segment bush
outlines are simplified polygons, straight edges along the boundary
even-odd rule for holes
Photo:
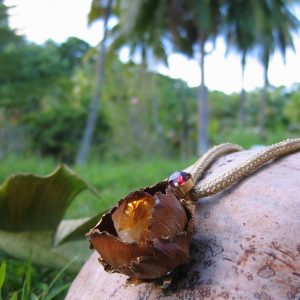
[[[61,106],[48,111],[41,112],[38,114],[32,114],[25,119],[23,121],[31,135],[32,145],[33,151],[42,155],[55,157],[57,159],[65,162],[72,163],[74,159],[82,137],[87,115],[85,111],[79,108]],[[97,137],[95,142],[99,147],[105,142],[109,128],[104,119],[103,115],[99,115],[96,129]]]

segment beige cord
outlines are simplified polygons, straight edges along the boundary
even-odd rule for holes
[[[193,165],[191,174],[194,179],[196,184],[190,192],[190,196],[192,200],[196,200],[200,198],[215,194],[227,188],[238,181],[244,178],[251,173],[263,166],[267,162],[296,151],[300,151],[300,138],[293,139],[289,139],[267,147],[251,157],[244,162],[210,181],[205,184],[197,183],[209,165],[219,157],[222,155],[242,150],[240,146],[232,144],[224,144],[214,147],[205,154]]]
[[[208,151],[197,160],[192,167],[191,174],[195,182],[199,181],[199,180],[203,175],[207,168],[219,157],[225,154],[228,154],[234,152],[243,150],[244,149],[240,146],[235,144],[226,143],[215,146]]]

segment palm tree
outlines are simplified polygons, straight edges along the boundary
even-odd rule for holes
[[[166,54],[170,52],[172,48],[190,57],[199,57],[199,64],[201,71],[201,83],[199,87],[198,100],[198,133],[197,152],[200,154],[206,151],[210,145],[208,127],[209,121],[207,89],[205,83],[205,58],[207,54],[206,47],[208,42],[214,42],[220,31],[223,15],[222,10],[223,0],[191,1],[185,1],[173,0],[169,1],[149,0],[140,1],[136,0],[127,1],[123,0],[121,3],[119,13],[119,22],[111,32],[113,41],[110,49],[118,49],[125,45],[129,46],[133,54],[137,49],[145,57],[149,48],[155,56],[166,60]]]
[[[246,94],[244,86],[244,79],[246,63],[246,58],[249,53],[253,48],[255,44],[256,21],[255,16],[255,9],[258,8],[254,4],[253,0],[246,0],[242,1],[238,0],[231,0],[226,2],[226,16],[224,20],[224,33],[227,44],[227,51],[231,50],[232,48],[236,50],[241,54],[242,80],[242,84],[240,96],[239,101],[239,125],[242,129],[245,124],[245,106]]]
[[[208,95],[205,83],[205,58],[207,54],[205,47],[208,42],[215,42],[216,37],[219,35],[222,22],[222,0],[198,1],[175,1],[171,1],[170,16],[172,22],[170,22],[174,45],[184,54],[195,57],[199,56],[199,64],[201,72],[201,81],[198,93],[198,132],[197,153],[200,155],[208,149],[210,144],[208,127],[209,123],[208,100]]]
[[[9,25],[8,18],[9,20],[9,8],[11,7],[6,6],[3,2],[3,0],[0,0],[0,38],[1,36],[0,52],[5,50],[4,49],[8,46],[7,45],[11,43],[15,44],[22,43],[23,41],[23,37],[19,35],[17,35],[16,31],[10,28]]]
[[[115,53],[125,46],[129,48],[131,57],[138,53],[141,57],[142,63],[146,65],[149,55],[153,55],[157,59],[167,64],[167,53],[165,50],[163,39],[164,40],[166,33],[165,29],[166,25],[165,15],[162,13],[156,13],[164,11],[165,1],[151,1],[129,0],[131,1],[122,0],[117,15],[119,21],[111,31],[112,43],[110,47],[110,53]]]
[[[94,97],[92,101],[89,115],[80,149],[77,156],[76,162],[80,164],[86,160],[89,148],[92,141],[92,134],[94,130],[96,122],[97,110],[99,103],[99,99],[101,95],[101,87],[103,83],[104,73],[104,60],[106,55],[108,60],[115,58],[116,53],[125,46],[130,49],[130,58],[137,54],[141,55],[142,61],[141,76],[146,75],[142,72],[145,70],[149,54],[162,61],[167,64],[167,56],[162,43],[163,34],[159,31],[161,27],[159,23],[163,18],[149,19],[148,16],[143,16],[140,10],[140,1],[136,0],[126,1],[115,0],[112,7],[112,1],[108,1],[107,8],[103,7],[103,1],[99,0],[93,0],[89,16],[89,21],[92,22],[104,18],[104,37],[101,44],[101,49],[98,64],[97,83]],[[114,19],[118,22],[108,31],[107,26],[107,22],[113,12]],[[151,0],[145,13],[156,11],[152,6]],[[107,50],[105,45],[108,36],[111,44]],[[153,95],[153,101],[155,102],[157,96]],[[157,5],[159,10],[159,1],[153,5]],[[146,21],[151,20],[151,22]]]
[[[199,64],[201,71],[201,83],[199,87],[198,106],[199,110],[198,119],[198,140],[197,151],[199,154],[205,152],[209,147],[209,138],[208,127],[209,119],[207,90],[205,84],[205,58],[207,53],[205,49],[207,42],[214,41],[220,30],[222,16],[221,7],[222,0],[196,1],[183,1],[173,0],[169,1],[149,0],[139,1],[138,8],[130,19],[131,26],[129,32],[140,33],[136,35],[138,39],[142,36],[150,38],[144,42],[150,42],[160,45],[160,49],[167,45],[166,48],[170,48],[170,43],[177,50],[186,55],[191,57],[195,57],[200,53]]]
[[[92,22],[100,16],[104,19],[103,29],[104,28],[103,38],[100,44],[98,58],[97,62],[96,83],[94,94],[91,103],[86,124],[84,131],[80,148],[77,154],[76,160],[76,164],[84,164],[87,160],[92,142],[93,134],[96,126],[98,110],[100,100],[101,96],[104,77],[104,71],[105,57],[107,49],[108,23],[111,16],[112,8],[112,0],[103,1],[99,0],[93,0],[89,17],[89,22]],[[102,5],[106,2],[105,6]]]
[[[261,98],[261,105],[260,109],[259,126],[260,134],[263,138],[265,134],[264,130],[265,124],[265,115],[267,99],[267,92],[269,84],[268,75],[268,71],[270,59],[276,50],[278,49],[284,59],[285,59],[287,49],[290,48],[294,50],[293,34],[298,32],[300,27],[300,23],[296,16],[291,12],[291,5],[296,1],[275,0],[270,1],[258,1],[257,20],[258,28],[256,40],[259,57],[264,69],[264,74],[263,78],[264,82]]]

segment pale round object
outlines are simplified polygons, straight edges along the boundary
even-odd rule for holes
[[[97,260],[99,255],[94,252],[83,267],[71,286],[66,299],[102,299],[173,299],[258,299],[262,300],[281,299],[300,299],[300,153],[298,152],[270,163],[229,189],[214,196],[204,198],[197,201],[196,216],[196,227],[198,231],[195,235],[191,247],[191,263],[177,271],[172,285],[166,291],[151,283],[147,283],[132,287],[125,287],[126,276],[119,274],[107,274]],[[258,150],[251,150],[234,153],[221,158],[213,164],[207,173],[202,182],[209,180],[243,161]]]

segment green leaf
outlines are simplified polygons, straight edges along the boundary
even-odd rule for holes
[[[4,299],[2,297],[2,292],[1,290],[4,284],[6,276],[6,261],[5,261],[1,264],[0,271],[0,300]]]
[[[38,286],[39,291],[40,291],[38,295],[38,299],[44,299],[48,291],[48,284],[44,283],[39,283]]]
[[[0,186],[0,228],[4,230],[17,232],[20,231],[36,231],[55,230],[62,218],[68,206],[78,193],[87,188],[96,194],[98,193],[80,177],[65,165],[60,165],[53,173],[46,176],[37,176],[29,174],[17,174],[10,177]]]
[[[18,298],[18,292],[14,292],[10,298],[10,300],[17,300]]]
[[[51,289],[52,291],[53,292],[49,294],[53,294],[54,293],[52,289],[52,288],[55,284],[57,281],[68,268],[72,265],[76,258],[73,258],[63,269],[59,271],[59,272],[47,287],[47,289],[45,291],[44,295],[47,295]],[[50,296],[46,297],[44,298],[46,299]]]
[[[69,288],[71,283],[68,283],[63,285],[52,289],[49,294],[45,297],[45,300],[50,300],[54,298],[59,294],[63,292],[65,290]]]
[[[28,295],[29,295],[31,288],[32,269],[32,253],[30,250],[30,254],[29,256],[27,269],[26,274],[26,289],[28,293]]]
[[[29,256],[32,258],[32,263],[60,269],[66,265],[70,260],[76,257],[71,266],[69,267],[68,272],[77,272],[90,254],[88,246],[88,241],[76,241],[84,238],[85,233],[98,222],[100,215],[90,218],[75,220],[61,221],[68,206],[78,193],[85,189],[88,189],[98,196],[97,192],[81,178],[65,165],[61,165],[51,174],[47,176],[39,176],[28,174],[19,174],[9,177],[0,187],[0,250],[10,255],[18,258],[27,260]],[[27,284],[23,293],[23,297],[28,298],[28,292],[30,283],[27,279]]]
[[[60,269],[66,265],[72,258],[77,257],[77,258],[73,263],[68,270],[68,272],[78,272],[78,271],[86,260],[91,255],[91,251],[88,246],[89,244],[87,240],[70,242],[52,249],[53,231],[35,232],[11,232],[0,230],[0,249],[11,256],[26,260],[27,260],[31,252],[32,254],[32,263],[57,269]]]
[[[6,273],[6,261],[5,261],[1,264],[0,271],[0,291],[3,286],[5,281]]]
[[[29,297],[29,292],[27,286],[27,279],[26,279],[23,284],[21,298],[21,300],[30,300]]]
[[[44,290],[43,292],[43,296],[40,298],[43,300],[49,300],[53,298],[66,289],[70,286],[70,283],[64,284],[63,286],[59,286],[54,288],[53,287],[57,281],[66,270],[72,265],[76,258],[73,258],[69,263],[62,268],[50,283]]]
[[[105,13],[105,9],[98,0],[93,0],[91,4],[91,7],[88,16],[88,24],[90,24],[99,19],[104,17]]]
[[[31,295],[30,300],[39,300],[39,298],[33,293],[31,293]]]
[[[86,218],[71,220],[63,220],[59,225],[56,231],[53,241],[53,246],[56,247],[64,243],[71,241],[75,241],[83,238],[90,228],[94,227],[100,219],[103,214],[107,212],[108,211],[104,211],[95,216],[90,218]]]

